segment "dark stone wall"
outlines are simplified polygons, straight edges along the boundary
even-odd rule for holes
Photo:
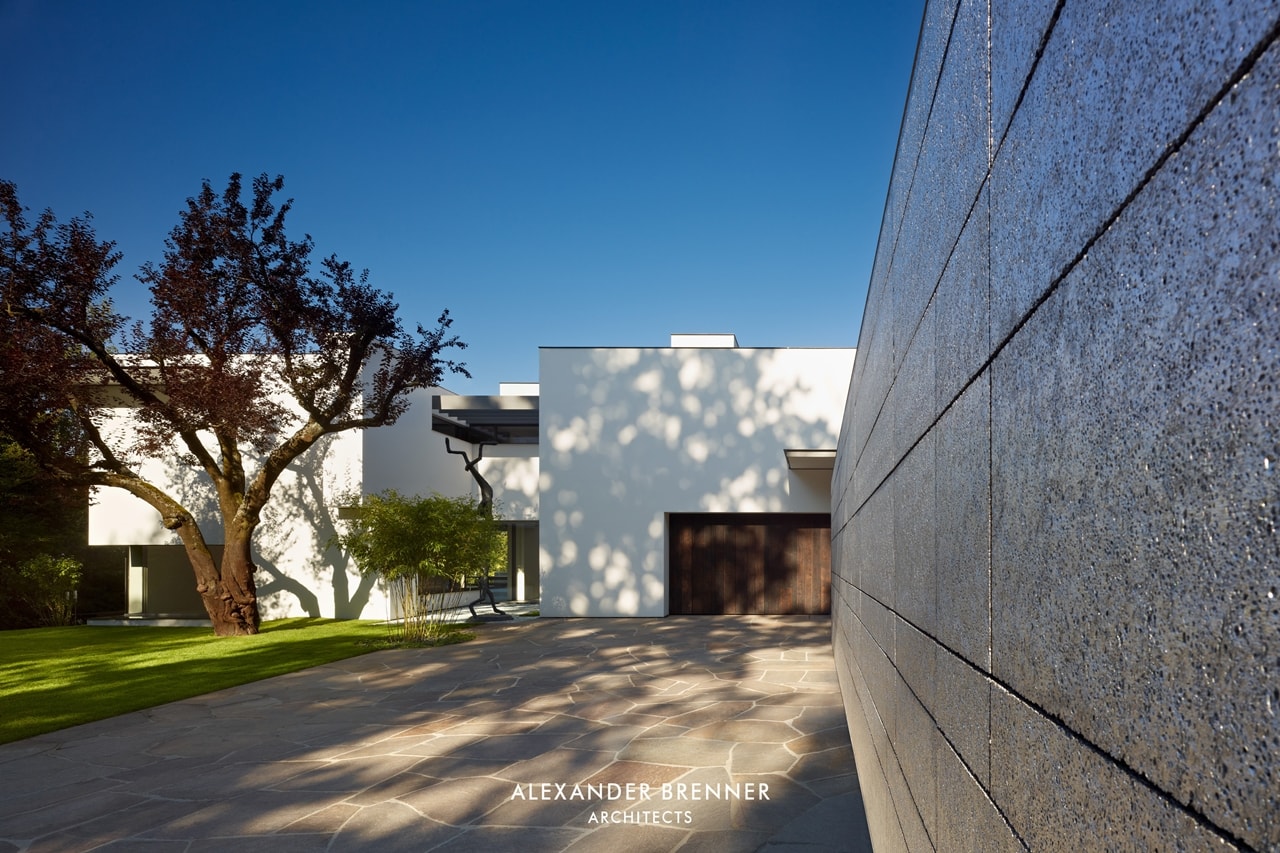
[[[877,851],[1280,849],[1280,140],[1280,7],[1272,0],[1063,0],[930,0],[925,14],[866,306],[833,484],[833,638],[866,809]]]

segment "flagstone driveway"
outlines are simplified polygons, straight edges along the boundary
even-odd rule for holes
[[[477,640],[458,646],[379,652],[0,747],[0,851],[148,851],[152,853],[219,851],[525,851],[870,851],[842,704],[835,680],[827,617],[734,617],[548,620],[481,626]]]

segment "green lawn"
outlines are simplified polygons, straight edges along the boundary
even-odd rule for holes
[[[215,638],[207,628],[117,627],[76,627],[0,631],[0,744],[374,651],[389,636],[386,623],[302,618],[264,622],[260,634],[250,637]]]

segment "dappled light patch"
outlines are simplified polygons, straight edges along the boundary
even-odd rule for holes
[[[835,447],[853,351],[718,348],[552,349],[543,350],[542,429],[545,451],[541,467],[542,523],[540,533],[544,612],[555,615],[659,615],[667,605],[665,514],[675,512],[827,512],[830,506],[828,471],[791,471],[785,449]],[[604,494],[609,500],[586,500],[582,496]],[[614,566],[625,568],[626,576],[609,571]]]

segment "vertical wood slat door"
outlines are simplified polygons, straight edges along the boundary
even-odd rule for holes
[[[830,610],[830,516],[826,514],[688,514],[670,514],[668,527],[670,612],[674,614],[828,614]]]

